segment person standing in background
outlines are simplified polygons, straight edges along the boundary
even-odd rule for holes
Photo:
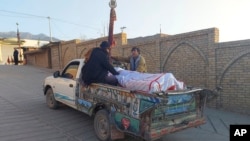
[[[13,54],[14,60],[15,65],[18,65],[18,53],[19,53],[15,47]]]

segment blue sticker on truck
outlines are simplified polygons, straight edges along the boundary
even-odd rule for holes
[[[70,97],[56,93],[55,92],[54,96],[59,99],[71,101],[76,101],[74,99],[70,99]]]

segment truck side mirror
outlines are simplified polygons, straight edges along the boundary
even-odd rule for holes
[[[60,76],[60,71],[57,71],[53,73],[53,77],[56,78]]]

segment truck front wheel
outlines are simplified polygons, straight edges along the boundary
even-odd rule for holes
[[[94,118],[94,126],[95,132],[99,140],[104,141],[110,141],[110,124],[108,114],[109,113],[105,110],[99,110],[96,114]]]
[[[50,87],[46,92],[46,102],[49,108],[54,109],[58,108],[58,103],[55,99],[53,92],[53,91]]]

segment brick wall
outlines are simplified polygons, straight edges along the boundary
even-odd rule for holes
[[[243,41],[238,41],[222,43],[217,44],[217,47],[215,51],[216,67],[217,83],[223,87],[224,89],[219,98],[219,100],[217,100],[217,104],[225,109],[235,111],[242,113],[246,113],[250,114],[249,108],[250,106],[250,40],[241,40]]]
[[[31,52],[27,54],[26,53],[26,57],[27,61],[26,59],[28,65],[32,65],[46,68],[50,68],[49,64],[50,64],[49,58],[48,54],[49,55],[48,51],[50,50],[39,50],[37,51]]]
[[[250,40],[236,41],[221,43],[219,43],[219,30],[216,28],[207,29],[174,35],[161,35],[145,40],[141,40],[145,38],[140,38],[140,40],[134,40],[130,43],[128,42],[126,34],[124,33],[114,35],[116,46],[112,50],[112,55],[117,55],[126,56],[130,55],[130,51],[133,46],[139,47],[141,51],[141,55],[145,57],[149,73],[171,72],[179,80],[184,81],[187,85],[192,86],[212,89],[218,86],[222,86],[223,90],[218,98],[207,105],[211,107],[221,108],[232,111],[243,113],[250,114],[250,110],[248,109],[250,106]],[[99,46],[102,41],[108,39],[106,37],[96,39],[82,42],[78,40],[63,42],[56,47],[51,47],[51,59],[52,69],[63,68],[69,60],[76,58],[83,58],[84,54],[91,48]]]
[[[51,58],[51,68],[53,68],[55,70],[60,70],[61,69],[60,56],[60,50],[59,49],[61,45],[59,44],[57,45],[51,46],[50,50],[51,50],[50,56]]]

